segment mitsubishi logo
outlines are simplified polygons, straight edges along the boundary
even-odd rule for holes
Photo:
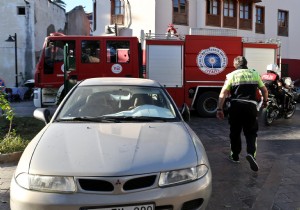
[[[119,179],[118,179],[115,184],[116,185],[121,185],[121,183]]]

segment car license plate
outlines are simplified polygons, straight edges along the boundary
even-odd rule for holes
[[[90,209],[93,210],[155,210],[154,205],[155,204],[143,204],[145,205],[141,205],[127,206],[122,206],[112,207],[100,208]]]

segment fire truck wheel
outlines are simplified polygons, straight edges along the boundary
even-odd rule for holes
[[[197,102],[196,109],[197,113],[202,117],[214,117],[216,116],[216,112],[218,100],[219,93],[211,91],[210,92],[206,92],[200,95]]]

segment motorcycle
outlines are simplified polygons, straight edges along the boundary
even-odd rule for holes
[[[282,86],[280,90],[280,94],[273,94],[270,90],[269,93],[267,105],[265,109],[264,116],[264,121],[266,125],[271,125],[275,119],[276,120],[282,118],[286,119],[290,119],[294,114],[296,110],[297,98],[298,96],[295,89],[292,81],[290,77],[284,77],[286,78],[282,78]]]

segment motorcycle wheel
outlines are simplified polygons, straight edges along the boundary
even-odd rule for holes
[[[272,107],[267,107],[264,112],[264,119],[265,125],[269,126],[270,125],[272,124],[276,117],[276,110]]]
[[[292,104],[290,108],[288,110],[284,116],[285,119],[287,119],[291,118],[294,114],[296,110],[296,104]]]

